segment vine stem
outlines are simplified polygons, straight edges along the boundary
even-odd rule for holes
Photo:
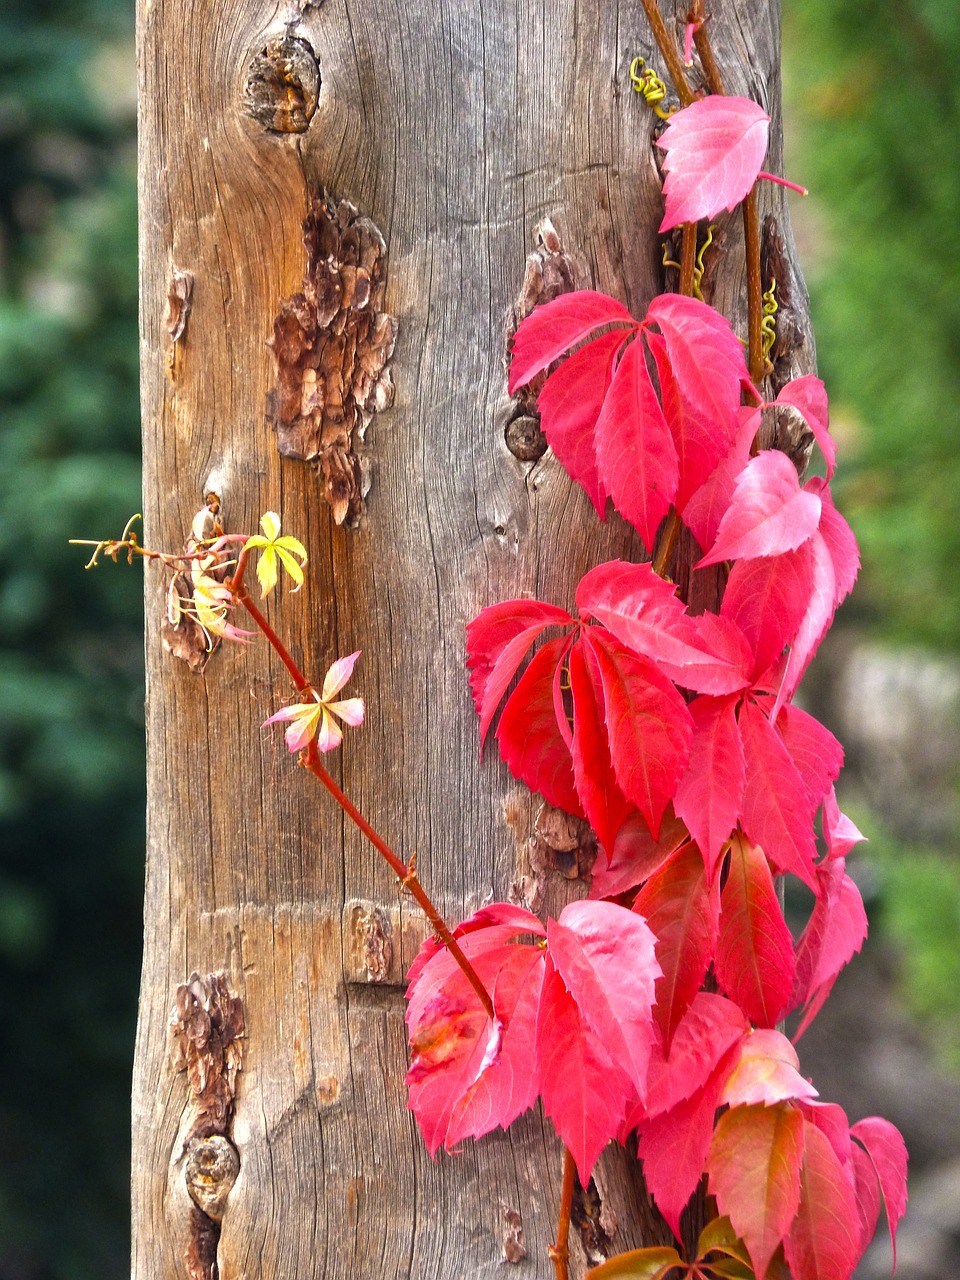
[[[417,876],[413,862],[406,864],[368,821],[323,766],[316,741],[312,739],[300,758],[301,764],[320,782],[395,873],[404,889],[408,890],[420,907],[437,936],[448,950],[475,992],[485,1013],[493,1023],[497,1021],[491,996]],[[243,584],[243,578],[248,558],[245,548],[240,555],[235,573],[227,584],[238,604],[242,606],[265,637],[287,670],[299,693],[314,687],[304,675]]]
[[[675,41],[671,38],[658,7],[657,0],[642,0],[643,5],[652,33],[669,72],[682,106],[689,106],[694,100],[694,94],[687,80],[680,52]]]
[[[703,0],[693,0],[688,16],[688,22],[694,23],[694,42],[708,86],[712,94],[724,94],[723,80],[708,37]]]
[[[569,1232],[575,1184],[576,1168],[574,1159],[569,1149],[564,1148],[564,1163],[561,1196],[556,1243],[549,1248],[549,1255],[554,1265],[556,1280],[569,1280]]]
[[[747,276],[748,342],[748,368],[752,382],[758,387],[764,376],[765,364],[762,341],[762,306],[761,250],[760,242],[757,188],[755,184],[744,200],[742,208]]]

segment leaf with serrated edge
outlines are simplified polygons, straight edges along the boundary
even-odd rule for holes
[[[608,296],[594,291],[585,290],[566,293],[537,307],[521,323],[511,345],[509,391],[511,395],[598,328],[610,323],[638,327],[623,304]]]
[[[812,537],[819,525],[822,505],[818,495],[800,487],[796,468],[784,453],[769,448],[751,459],[737,479],[730,505],[720,523],[715,544],[696,566],[702,568],[728,560],[748,559],[778,555],[794,550]]]
[[[778,393],[775,404],[789,405],[796,409],[805,420],[824,456],[828,481],[836,469],[836,445],[829,433],[829,411],[827,394],[823,382],[813,375],[803,375],[787,383]]]
[[[860,1256],[858,1215],[849,1170],[842,1165],[826,1136],[810,1123],[804,1121],[804,1147],[800,1173],[801,1196],[796,1217],[785,1240],[786,1259],[794,1280],[849,1280]]]
[[[709,1191],[716,1199],[721,1213],[729,1216],[733,1227],[748,1249],[758,1280],[765,1280],[769,1264],[795,1217],[800,1197],[800,1166],[803,1148],[803,1117],[793,1104],[786,1102],[767,1107],[760,1105],[732,1107],[722,1115],[717,1123],[708,1159]]]
[[[825,986],[828,992],[841,970],[861,948],[867,936],[868,924],[862,898],[856,885],[845,873],[844,858],[831,858],[816,869],[820,890],[809,920],[796,948],[797,962],[792,1004],[808,1006],[793,1038],[798,1041],[823,1003],[819,996]]]
[[[881,1117],[867,1117],[851,1126],[851,1135],[865,1148],[877,1175],[890,1232],[894,1266],[896,1266],[896,1229],[907,1205],[907,1150],[900,1132],[888,1121]]]
[[[745,781],[745,765],[742,742],[736,720],[737,696],[724,698],[699,697],[689,706],[694,728],[689,763],[678,784],[674,804],[678,814],[685,822],[701,851],[710,879],[714,877],[724,846],[740,817]]]
[[[788,1099],[805,1099],[817,1097],[817,1090],[799,1074],[799,1061],[791,1043],[783,1034],[774,1029],[757,1029],[746,1035],[741,1044],[740,1057],[726,1081],[720,1099],[720,1103],[732,1106],[759,1103],[766,1105]]]
[[[721,616],[734,622],[746,637],[755,658],[751,679],[759,680],[780,657],[785,645],[793,643],[803,623],[815,585],[815,559],[811,541],[781,556],[759,558],[735,563],[729,576],[721,605]]]
[[[767,149],[770,118],[757,103],[743,97],[710,95],[673,114],[657,144],[667,153],[663,162],[666,178],[664,183],[665,215],[659,229],[662,233],[682,223],[713,217],[724,209],[730,211],[743,200],[757,180]]]
[[[485,710],[493,711],[510,681],[508,677],[495,701],[488,687],[496,671],[499,682],[512,658],[504,659],[505,650],[516,645],[519,636],[545,626],[570,624],[573,620],[564,609],[535,600],[509,600],[484,608],[466,627],[467,649],[467,667],[470,672],[470,685],[478,715],[483,717]],[[522,658],[522,653],[510,673],[514,674]]]
[[[773,1027],[788,1006],[793,984],[795,962],[791,935],[784,921],[770,870],[763,852],[738,832],[731,839],[729,869],[721,894],[720,932],[715,961],[717,980],[722,990],[737,1003],[751,1021],[762,1027]]]
[[[616,835],[633,808],[617,785],[606,734],[602,683],[593,652],[578,641],[572,646],[568,659],[570,686],[574,715],[572,754],[575,782],[581,802],[603,850],[613,850]]]

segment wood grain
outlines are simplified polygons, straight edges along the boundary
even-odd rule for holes
[[[219,493],[227,528],[252,531],[260,512],[273,508],[311,552],[307,588],[268,607],[299,660],[319,678],[334,657],[362,648],[355,686],[367,700],[367,721],[333,761],[341,784],[405,858],[416,850],[421,878],[453,921],[529,872],[536,809],[490,750],[478,766],[476,725],[463,668],[463,625],[485,604],[523,594],[569,604],[578,576],[604,558],[639,555],[637,540],[615,515],[602,525],[550,455],[522,463],[504,445],[506,327],[537,223],[549,216],[596,286],[641,312],[660,285],[659,186],[650,146],[653,118],[630,88],[628,69],[636,53],[656,59],[638,0],[437,0],[433,3],[139,0],[142,378],[146,535],[150,545],[180,547],[208,490]],[[162,582],[147,575],[149,785],[144,967],[134,1086],[134,1273],[143,1280],[184,1276],[190,1204],[183,1182],[190,1090],[175,1068],[169,1025],[176,989],[194,973],[220,973],[243,1004],[246,1028],[232,1130],[241,1168],[224,1210],[218,1264],[223,1278],[402,1277],[443,1280],[501,1275],[505,1247],[517,1277],[548,1277],[562,1162],[558,1141],[538,1112],[452,1157],[428,1158],[406,1107],[402,977],[424,928],[386,869],[261,723],[290,692],[264,645],[220,648],[199,677],[161,651]],[[365,440],[372,481],[359,529],[336,528],[310,468],[279,457],[265,411],[275,372],[268,344],[280,301],[301,288],[305,263],[300,231],[310,194],[324,188],[374,221],[386,241],[386,310],[398,319],[394,407],[374,417]],[[779,122],[778,5],[714,0],[712,31],[730,91],[757,94]],[[287,32],[313,47],[322,79],[315,111],[301,133],[276,134],[244,109],[250,65]],[[636,1160],[611,1151],[597,1176],[613,1250],[643,1243]],[[731,217],[714,300],[743,324],[737,222]],[[193,277],[190,318],[171,357],[165,307],[178,272]],[[555,912],[572,888],[558,877],[547,882],[544,909]],[[779,192],[768,192],[761,213],[776,209],[791,253]],[[574,1275],[583,1274],[584,1251],[574,1231]],[[809,369],[810,342],[794,358]]]

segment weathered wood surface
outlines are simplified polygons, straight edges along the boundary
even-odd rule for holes
[[[334,657],[363,649],[355,686],[367,698],[367,724],[349,737],[333,768],[366,814],[405,857],[417,851],[419,875],[452,920],[529,876],[537,806],[490,752],[478,767],[476,724],[463,667],[463,624],[487,603],[526,593],[569,605],[577,577],[602,559],[639,553],[639,545],[615,515],[603,527],[549,454],[521,463],[504,446],[506,317],[520,289],[534,226],[548,216],[584,269],[583,283],[614,293],[639,312],[661,287],[658,183],[650,146],[653,117],[630,87],[628,67],[638,52],[659,65],[638,0],[454,1],[420,3],[140,0],[142,335],[146,537],[151,545],[180,546],[207,491],[219,493],[228,529],[252,530],[260,513],[273,508],[310,549],[309,585],[268,612],[318,679]],[[241,1165],[223,1215],[218,1264],[223,1278],[404,1277],[498,1276],[519,1214],[526,1253],[510,1274],[546,1278],[559,1191],[560,1145],[539,1112],[451,1158],[428,1159],[404,1100],[403,975],[424,928],[377,857],[261,722],[290,692],[262,642],[247,651],[224,645],[198,677],[160,650],[161,582],[147,574],[149,789],[144,971],[134,1087],[134,1273],[143,1280],[184,1276],[191,1210],[184,1185],[184,1141],[196,1116],[186,1076],[177,1072],[170,1024],[177,988],[193,974],[221,973],[244,1006],[245,1033],[231,1131]],[[336,528],[310,469],[279,457],[264,407],[276,375],[268,344],[281,300],[300,290],[306,263],[301,231],[309,194],[321,188],[350,201],[381,230],[386,246],[386,310],[398,319],[394,407],[374,417],[365,442],[373,479],[359,529]],[[323,78],[316,111],[304,133],[272,133],[243,106],[252,61],[287,29],[312,46]],[[714,0],[712,32],[729,91],[757,94],[779,119],[778,6],[749,0]],[[614,1251],[643,1242],[631,1200],[637,1170],[611,1152],[598,1177]],[[714,303],[742,316],[738,220],[729,217]],[[164,312],[175,270],[193,275],[192,312],[172,358]],[[544,909],[555,909],[571,886],[541,874]],[[574,1231],[574,1274],[583,1274],[583,1248]]]

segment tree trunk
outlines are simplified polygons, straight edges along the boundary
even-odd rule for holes
[[[663,70],[638,0],[560,0],[533,6],[501,0],[448,0],[399,6],[374,1],[140,0],[142,340],[146,543],[177,550],[209,493],[217,494],[226,529],[253,532],[261,512],[275,509],[311,553],[305,590],[270,603],[269,617],[315,680],[335,657],[363,650],[354,685],[367,701],[367,721],[330,760],[345,790],[405,858],[416,852],[418,874],[450,921],[511,892],[553,914],[575,887],[549,865],[577,874],[579,832],[567,833],[508,773],[492,747],[478,765],[478,732],[463,664],[465,623],[486,604],[528,594],[569,606],[577,578],[604,558],[640,558],[640,544],[615,514],[603,526],[549,452],[541,457],[520,409],[507,398],[504,357],[511,312],[519,295],[576,283],[614,293],[639,315],[662,286],[659,183],[650,140],[656,120],[629,83],[636,54]],[[404,973],[426,931],[417,911],[370,847],[262,721],[290,697],[289,681],[264,645],[220,647],[199,675],[162,650],[163,583],[147,570],[149,796],[144,966],[134,1086],[134,1271],[143,1279],[210,1275],[284,1278],[495,1276],[506,1256],[520,1277],[550,1276],[562,1160],[558,1139],[538,1111],[452,1157],[429,1158],[405,1104]],[[345,437],[328,387],[317,466],[279,456],[311,415],[289,396],[302,372],[275,321],[323,266],[303,243],[307,211],[346,262],[351,237],[386,270],[380,310],[396,319],[393,405]],[[713,0],[710,34],[730,92],[748,93],[768,105],[779,138],[779,5]],[[652,1241],[636,1160],[607,1151],[574,1244],[574,1275],[605,1254]],[[739,218],[725,216],[712,300],[745,330]],[[797,331],[777,373],[810,369],[802,285],[792,280]],[[538,265],[524,266],[544,218],[558,231],[562,254],[546,227]],[[326,210],[348,221],[352,203],[360,219],[334,244]],[[219,1040],[205,1044],[203,1005],[224,1016]],[[788,245],[780,194],[764,192]],[[190,1180],[206,1210],[187,1197]]]

